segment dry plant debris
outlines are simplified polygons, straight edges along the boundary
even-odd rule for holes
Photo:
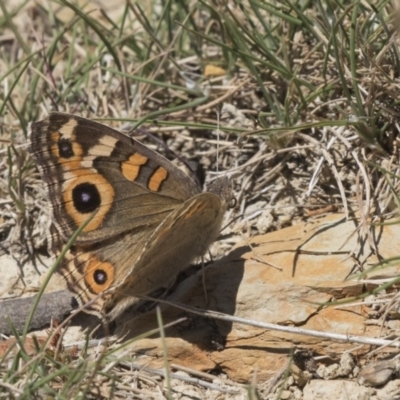
[[[23,278],[25,265],[48,263],[47,245],[48,203],[37,171],[26,151],[27,124],[54,109],[100,120],[129,133],[171,158],[199,161],[204,167],[208,181],[218,173],[226,173],[233,179],[237,206],[227,214],[228,226],[211,250],[214,258],[227,254],[234,245],[257,235],[300,223],[316,213],[330,213],[333,207],[349,216],[359,213],[358,235],[375,251],[370,224],[398,215],[399,131],[399,86],[400,66],[397,30],[399,19],[395,5],[386,0],[376,5],[366,2],[271,2],[247,1],[161,2],[135,3],[128,1],[28,1],[0,0],[0,256],[15,261]],[[10,397],[45,396],[58,394],[62,398],[126,398],[159,398],[172,396],[171,379],[163,387],[155,374],[138,377],[107,365],[107,350],[87,359],[85,352],[76,360],[63,364],[45,355],[20,371],[17,361],[10,370],[1,365],[0,393]],[[301,398],[302,390],[291,388],[288,376],[278,371],[281,378],[273,384],[253,383],[246,394],[229,395],[233,398]],[[377,314],[397,318],[398,296],[392,291],[387,312],[379,308]],[[192,396],[220,399],[220,394],[204,391],[194,384]],[[0,266],[3,276],[7,271],[1,257]],[[1,294],[9,288],[0,287]]]

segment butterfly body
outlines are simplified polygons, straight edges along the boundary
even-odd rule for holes
[[[59,273],[65,278],[68,287],[82,305],[97,297],[96,301],[88,307],[87,311],[111,319],[116,318],[133,300],[133,296],[146,294],[164,285],[192,262],[194,258],[203,254],[218,235],[224,214],[231,196],[230,184],[226,178],[221,179],[211,192],[202,192],[192,179],[168,160],[139,142],[113,129],[93,121],[68,114],[52,113],[45,119],[31,124],[29,148],[45,182],[52,207],[52,249],[57,255],[76,230],[92,215],[91,219],[68,251],[59,268]]]

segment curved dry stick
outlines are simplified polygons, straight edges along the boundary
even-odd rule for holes
[[[76,308],[76,301],[68,290],[54,292],[43,294],[39,302],[38,306],[30,324],[29,330],[36,330],[44,328],[50,324],[52,318],[58,321],[62,321],[66,315]],[[34,301],[34,297],[21,298],[8,300],[0,300],[0,334],[11,335],[13,334],[8,318],[18,333],[22,333],[32,305]]]

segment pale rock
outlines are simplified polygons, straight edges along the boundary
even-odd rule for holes
[[[388,382],[382,389],[378,389],[376,392],[376,400],[399,400],[400,398],[400,381],[399,379]]]
[[[356,365],[355,363],[354,356],[350,353],[345,351],[342,355],[340,360],[341,376],[348,376],[352,374],[354,369]]]
[[[368,389],[358,385],[356,382],[341,380],[326,381],[322,380],[311,380],[305,387],[303,391],[303,396],[304,400],[371,400],[371,394]]]
[[[335,379],[341,376],[342,371],[340,367],[340,365],[336,363],[328,366],[321,365],[318,367],[317,372],[318,376],[326,380],[333,379]]]
[[[42,278],[47,274],[49,268],[52,264],[52,261],[48,258],[42,257],[41,262],[34,265],[31,263],[24,263],[23,273],[21,273],[21,267],[16,260],[16,259],[9,255],[5,254],[0,256],[1,279],[0,284],[0,298],[5,299],[10,298],[32,296],[36,290],[37,291],[40,286]]]
[[[295,387],[292,387],[294,388],[290,388],[292,389],[293,397],[294,400],[303,400],[303,395],[302,391]]]
[[[283,390],[279,392],[279,399],[284,400],[291,400],[292,398],[292,392],[289,390]]]
[[[204,394],[202,390],[198,387],[191,385],[182,383],[182,381],[179,382],[179,384],[174,384],[171,380],[171,387],[174,394],[174,399],[181,400],[200,400],[204,398]]]

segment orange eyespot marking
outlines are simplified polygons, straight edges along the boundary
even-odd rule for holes
[[[76,163],[82,161],[83,150],[81,145],[77,143],[74,131],[75,127],[77,124],[76,120],[71,119],[58,130],[60,131],[55,131],[50,134],[51,143],[51,151],[53,155],[57,158],[60,164],[66,164],[69,170],[73,169],[77,167]]]
[[[65,182],[63,189],[63,199],[66,213],[74,220],[76,227],[82,225],[93,212],[97,211],[89,223],[82,232],[89,232],[100,227],[105,217],[112,205],[115,196],[115,192],[112,186],[101,174],[87,172],[83,175],[75,174],[70,173],[71,178]]]
[[[61,136],[59,132],[57,131],[55,131],[50,134],[50,138],[52,142],[58,142],[58,140],[59,140]]]
[[[89,261],[86,263],[84,273],[85,281],[91,292],[98,294],[103,292],[109,288],[114,281],[115,271],[114,267],[111,263],[102,261],[95,257],[91,257]]]
[[[168,172],[162,167],[158,167],[155,171],[150,177],[148,184],[148,186],[149,190],[154,191],[159,191],[163,182],[167,179],[168,175]]]
[[[140,167],[148,162],[148,158],[138,153],[133,153],[129,158],[129,159],[121,164],[121,171],[123,175],[127,180],[131,181],[135,181],[137,178],[140,172]]]

